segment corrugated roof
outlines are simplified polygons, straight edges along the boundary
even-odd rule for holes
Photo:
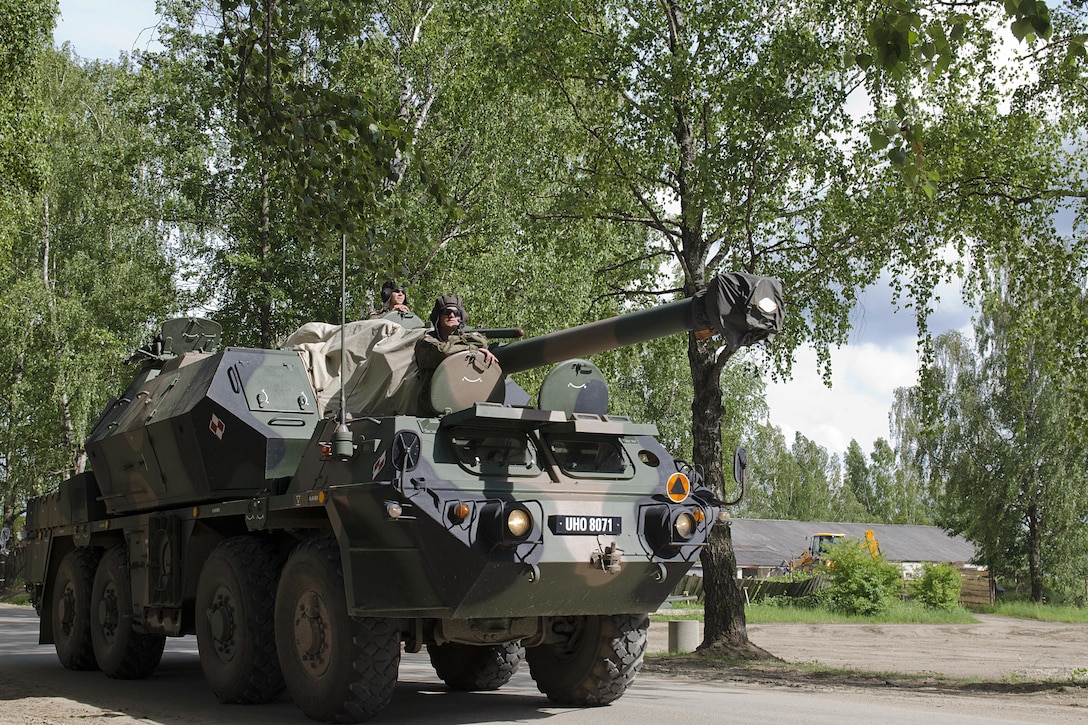
[[[851,538],[864,539],[864,532],[872,528],[886,560],[900,562],[929,562],[968,563],[976,555],[973,544],[961,536],[951,536],[941,529],[933,526],[745,519],[733,519],[731,524],[733,545],[738,567],[768,567],[777,566],[800,555],[809,548],[812,535],[818,533],[842,533]]]

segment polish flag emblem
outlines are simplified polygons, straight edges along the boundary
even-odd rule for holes
[[[212,413],[209,427],[212,433],[220,440],[222,440],[225,428],[225,424],[216,414]]]

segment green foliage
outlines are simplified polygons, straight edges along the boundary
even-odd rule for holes
[[[949,333],[937,339],[935,361],[920,390],[916,390],[898,416],[903,450],[911,450],[921,472],[928,478],[939,504],[938,523],[971,539],[993,575],[1026,583],[1035,601],[1041,601],[1047,586],[1060,589],[1078,585],[1088,573],[1088,563],[1083,556],[1088,540],[1083,522],[1088,514],[1088,494],[1083,483],[1088,451],[1083,443],[1081,354],[1063,344],[1074,328],[1085,329],[1086,301],[1079,286],[1084,274],[1080,257],[1052,256],[1052,283],[1021,288],[1004,273],[975,328],[977,351],[959,334]],[[1046,313],[1064,296],[1063,316]],[[932,398],[928,409],[923,406],[926,394]]]
[[[77,65],[68,54],[45,49],[37,66],[33,94],[40,119],[39,186],[27,195],[26,214],[14,230],[9,263],[0,273],[0,387],[6,392],[0,411],[0,492],[5,516],[20,513],[28,497],[41,492],[87,465],[81,443],[110,395],[116,395],[130,374],[121,363],[163,317],[175,311],[180,302],[174,286],[168,236],[161,225],[162,186],[151,162],[148,78],[127,65],[99,64]]]
[[[173,0],[163,4],[162,38],[167,50],[144,58],[157,71],[161,127],[176,130],[162,156],[175,164],[177,191],[192,216],[193,252],[205,258],[200,284],[216,291],[217,318],[232,343],[271,346],[307,320],[338,320],[340,247],[347,243],[353,278],[392,276],[406,248],[406,239],[381,236],[379,220],[399,220],[404,214],[391,192],[413,165],[412,132],[392,108],[381,107],[374,93],[351,86],[349,64],[371,8],[357,3],[209,3],[202,0]],[[422,167],[415,170],[439,198],[442,192]],[[364,287],[353,279],[351,294],[362,298]]]
[[[25,581],[21,578],[16,578],[10,585],[3,589],[0,589],[0,602],[18,606],[26,606],[30,605],[30,596],[25,587]]]
[[[749,474],[750,479],[746,496],[736,509],[736,514],[744,517],[801,520],[868,521],[868,514],[858,502],[854,491],[842,481],[839,459],[800,433],[796,434],[792,446],[787,446],[781,430],[768,424],[758,424],[748,429],[743,440],[748,449],[751,463]]]
[[[958,570],[949,564],[941,563],[924,563],[923,568],[923,577],[910,583],[910,589],[913,596],[926,607],[940,609],[952,609],[958,606],[959,598],[962,587],[962,579]]]
[[[15,231],[25,222],[30,198],[42,185],[43,169],[39,152],[43,150],[41,107],[35,92],[36,74],[41,56],[49,47],[57,9],[56,0],[0,0],[0,87],[0,188],[4,189],[0,197],[0,270],[8,266]]]
[[[747,620],[752,623],[835,623],[852,624],[875,623],[968,624],[977,622],[970,612],[960,607],[948,610],[927,608],[918,603],[909,601],[894,601],[883,611],[866,615],[860,614],[848,614],[825,607],[777,601],[773,603],[764,602],[752,603],[746,607]]]
[[[833,611],[856,615],[868,615],[877,614],[887,610],[900,599],[901,583],[901,574],[896,566],[886,561],[882,556],[872,557],[862,541],[846,538],[831,546],[826,557],[829,562],[827,573],[829,585],[818,593]]]

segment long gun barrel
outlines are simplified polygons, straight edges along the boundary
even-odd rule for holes
[[[494,351],[504,372],[513,373],[692,330],[711,330],[724,336],[729,343],[737,348],[770,339],[779,331],[783,317],[782,287],[777,279],[742,273],[723,273],[714,278],[707,288],[693,297],[648,309],[585,324],[502,346]]]

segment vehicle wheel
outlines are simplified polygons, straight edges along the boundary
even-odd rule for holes
[[[633,681],[641,667],[647,644],[648,620],[645,614],[633,615],[571,617],[571,636],[565,643],[544,645],[527,649],[526,659],[538,689],[554,702],[567,705],[588,706],[606,705],[621,697]]]
[[[400,657],[400,633],[389,620],[378,618],[355,618],[348,615],[344,581],[338,545],[333,537],[322,537],[301,543],[290,556],[280,577],[275,606],[276,644],[286,686],[294,701],[309,718],[329,722],[362,722],[380,712],[390,702],[397,679]]]
[[[136,632],[133,626],[131,585],[125,546],[115,546],[104,554],[97,569],[91,596],[91,635],[95,657],[100,668],[108,677],[119,679],[139,679],[152,674],[161,659],[165,643],[165,635]]]
[[[281,563],[277,550],[270,540],[253,536],[239,536],[219,543],[205,562],[200,575],[195,602],[195,625],[199,655],[204,677],[219,700],[225,703],[257,704],[272,701],[285,687],[276,650],[274,616],[274,604]]]
[[[79,547],[68,552],[62,560],[57,572],[53,587],[51,614],[51,622],[56,651],[61,664],[67,669],[81,671],[97,669],[91,637],[91,594],[99,553],[95,548]]]
[[[518,670],[525,655],[525,648],[518,642],[504,644],[476,646],[457,643],[449,643],[441,645],[427,645],[429,658],[437,674],[450,688],[469,691],[497,690],[507,683]]]

